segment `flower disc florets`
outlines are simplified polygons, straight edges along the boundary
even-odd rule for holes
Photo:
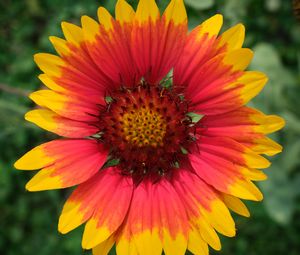
[[[140,177],[150,173],[153,174],[163,175],[177,166],[183,156],[182,150],[188,148],[192,140],[191,133],[193,128],[193,124],[191,120],[187,115],[188,109],[188,105],[186,101],[178,95],[174,95],[171,90],[160,86],[155,87],[147,84],[141,84],[133,88],[124,88],[111,94],[110,99],[105,110],[100,114],[100,119],[103,123],[104,128],[102,138],[104,143],[108,148],[112,148],[112,157],[120,159],[120,164],[125,173],[131,174]]]

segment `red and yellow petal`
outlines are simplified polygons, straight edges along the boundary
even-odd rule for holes
[[[97,12],[98,16],[99,23],[101,24],[106,31],[112,30],[113,29],[113,25],[114,19],[108,11],[103,7],[99,7]]]
[[[214,249],[218,250],[221,248],[219,239],[215,232],[215,230],[226,236],[235,236],[235,224],[227,208],[218,194],[213,187],[208,185],[197,176],[189,171],[181,169],[175,175],[172,182],[177,193],[181,199],[188,216],[190,224],[190,232],[189,239],[192,243],[196,237],[199,240],[198,249],[200,249],[197,254],[202,250],[206,250],[205,244],[203,242],[210,244]],[[191,248],[195,247],[195,243]]]
[[[205,136],[214,137],[228,137],[250,148],[254,151],[260,154],[273,155],[281,152],[282,148],[280,145],[265,136],[265,135],[276,131],[282,128],[285,123],[283,119],[274,115],[266,115],[254,109],[246,107],[242,107],[234,111],[218,115],[204,116],[200,121],[198,133]]]
[[[99,128],[95,124],[83,122],[76,121],[62,117],[50,110],[46,109],[36,109],[26,113],[25,118],[26,120],[31,122],[46,130],[57,134],[64,137],[73,138],[81,138],[89,136],[94,134],[98,132]]]
[[[132,7],[124,0],[118,0],[116,4],[115,11],[115,16],[117,21],[122,25],[129,23],[130,23],[133,21],[135,14],[135,13]]]
[[[104,105],[104,91],[97,81],[90,77],[96,77],[91,73],[88,75],[84,74],[73,67],[64,59],[53,55],[40,53],[35,55],[35,61],[43,72],[45,73],[40,76],[41,81],[52,90],[43,90],[35,92],[30,95],[31,99],[41,106],[46,107],[63,116],[74,120],[85,121],[92,121],[97,118],[91,116],[99,113],[99,105]],[[72,62],[77,63],[81,66],[81,70],[84,70],[84,64],[80,64],[80,60],[76,59]],[[78,55],[72,53],[72,56]],[[90,61],[82,61],[87,63]]]
[[[94,255],[105,255],[109,254],[109,252],[112,248],[115,242],[115,235],[113,234],[107,239],[98,245],[93,248],[92,253]]]
[[[34,55],[34,59],[40,69],[45,73],[52,77],[60,77],[62,74],[62,68],[66,65],[64,61],[58,56],[46,53],[39,53]]]
[[[237,24],[227,30],[218,37],[216,41],[217,46],[216,47],[218,54],[220,51],[218,50],[221,50],[221,52],[236,50],[241,48],[244,42],[245,36],[245,28],[243,24]]]
[[[235,109],[247,103],[255,96],[259,93],[267,81],[266,75],[256,72],[243,72],[249,64],[253,56],[252,50],[241,48],[244,40],[245,28],[240,24],[235,26],[224,32],[221,36],[217,37],[222,25],[222,15],[215,15],[193,30],[188,36],[184,50],[180,58],[174,68],[174,85],[176,89],[183,92],[185,97],[191,101],[192,106],[197,113],[208,115],[221,113]]]
[[[249,49],[239,49],[230,52],[218,55],[199,68],[194,74],[185,90],[185,97],[191,101],[192,107],[197,112],[208,115],[218,114],[236,109],[247,103],[251,99],[259,93],[267,81],[266,75],[256,72],[243,72],[243,71],[251,61],[253,54]]]
[[[62,188],[73,186],[81,183],[89,179],[99,171],[107,159],[107,153],[104,149],[103,146],[96,141],[92,140],[77,140],[55,140],[36,147],[28,152],[15,163],[15,168],[23,170],[32,170],[44,168],[39,172],[30,180],[26,186],[27,190],[34,191]]]
[[[105,88],[108,88],[111,81],[104,74],[99,71],[89,55],[88,55],[84,45],[78,46],[62,39],[55,37],[49,37],[56,50],[61,56],[58,56],[45,53],[39,53],[34,56],[34,60],[38,66],[53,82],[57,84],[65,90],[69,91],[74,94],[80,94],[93,93],[99,97],[103,97]]]
[[[201,237],[201,235],[198,230],[197,230],[193,227],[192,226],[189,232],[188,246],[188,250],[194,254],[201,255],[208,255],[209,253],[208,245],[206,241]]]
[[[66,89],[59,85],[49,76],[45,74],[40,74],[38,77],[43,84],[50,89],[57,92],[70,92],[72,91],[67,91]]]
[[[230,209],[236,213],[245,217],[250,217],[250,213],[248,209],[244,203],[238,198],[234,196],[229,195],[224,193],[221,193],[220,195],[223,199],[223,201],[229,209]]]
[[[217,137],[200,137],[198,141],[198,146],[193,153],[189,155],[190,160],[193,167],[198,176],[216,189],[227,194],[233,195],[240,198],[258,201],[262,199],[262,194],[255,185],[251,182],[252,178],[257,179],[257,175],[261,175],[259,171],[256,170],[252,171],[252,169],[258,168],[260,169],[269,167],[270,162],[266,159],[252,151],[248,148],[229,138]]]
[[[117,238],[116,252],[117,254],[132,255],[137,255],[139,254],[137,250],[137,248],[135,244],[132,240],[130,241],[122,237],[121,236],[118,240]],[[158,253],[152,253],[155,255]]]
[[[71,100],[74,98],[80,98],[88,104],[89,101],[91,109],[95,104],[100,105],[104,105],[104,91],[109,87],[111,80],[107,78],[107,76],[98,69],[89,55],[84,44],[84,40],[83,33],[81,28],[67,22],[63,22],[62,27],[66,40],[55,37],[49,37],[56,50],[60,55],[60,57],[54,55],[42,53],[36,54],[34,57],[35,61],[39,67],[44,73],[40,77],[41,81],[48,87],[56,92],[63,93],[71,95],[68,100],[72,104],[78,103]]]
[[[145,180],[135,188],[128,215],[118,236],[116,248],[118,254],[131,254],[129,251],[132,246],[136,249],[138,254],[160,255],[163,249],[165,254],[180,255],[184,254],[187,247],[188,221],[185,210],[182,206],[181,201],[174,188],[168,180],[162,178],[159,182],[155,183],[149,180]]]
[[[136,13],[135,18],[139,24],[148,23],[150,19],[150,21],[154,22],[159,19],[160,13],[157,5],[155,1],[153,0],[140,0],[138,4],[138,5]]]
[[[244,41],[245,33],[245,29],[243,25],[239,24],[229,29],[218,37],[218,35],[223,23],[223,15],[217,14],[204,22],[193,30],[188,36],[184,50],[181,57],[174,67],[174,84],[179,88],[186,86],[188,86],[195,73],[198,69],[200,67],[218,55],[224,53],[236,50],[241,48]]]
[[[93,248],[99,245],[103,242],[107,242],[111,243],[110,237],[122,223],[126,215],[131,200],[133,187],[131,178],[120,175],[119,169],[115,168],[108,168],[97,173],[94,177],[78,186],[73,192],[65,204],[59,220],[59,231],[64,234],[74,229],[83,223],[87,222],[83,238],[82,244],[84,248]],[[93,229],[91,229],[91,224],[93,225]]]
[[[154,0],[141,0],[138,5],[131,36],[131,47],[132,53],[140,74],[148,83],[153,84],[159,83],[161,79],[167,75],[178,60],[178,59],[182,52],[185,41],[187,29],[187,18],[185,8],[182,0],[172,0],[161,17],[160,16],[158,8]]]
[[[79,47],[84,40],[83,33],[81,28],[71,23],[66,22],[62,22],[61,25],[63,33],[66,39],[69,43]]]
[[[99,70],[109,77],[111,81],[109,89],[117,88],[121,86],[132,86],[138,83],[140,78],[132,57],[130,46],[130,41],[132,26],[132,21],[133,11],[124,0],[122,1],[118,1],[116,12],[118,13],[117,20],[114,20],[107,10],[102,7],[98,8],[98,15],[100,24],[94,20],[86,16],[82,16],[82,25],[87,48],[94,62]],[[127,15],[120,8],[124,5],[129,12]]]
[[[93,214],[87,223],[84,232],[83,236],[82,243],[83,248],[89,249],[94,247],[107,239],[117,230],[122,223],[126,216],[131,201],[133,188],[132,181],[131,177],[125,177],[119,174],[118,178],[114,177],[114,183],[107,183],[109,190],[105,191],[105,187],[99,186],[101,188],[101,192],[98,191],[98,199],[97,207]]]
[[[63,75],[56,78],[57,82],[61,83],[67,88],[77,88],[81,90],[81,94],[91,90],[96,94],[103,95],[103,91],[110,88],[111,79],[104,73],[99,70],[90,55],[86,46],[84,34],[83,29],[75,25],[66,22],[62,22],[62,29],[66,40],[58,39],[60,38],[50,37],[50,39],[55,48],[60,55],[64,62],[67,64],[65,68],[63,68]]]
[[[89,123],[98,121],[98,117],[100,108],[100,106],[96,104],[92,101],[93,95],[89,98],[79,95],[75,95],[67,93],[61,93],[50,90],[41,90],[31,93],[30,98],[38,105],[47,108],[64,117],[77,121],[84,121]],[[99,100],[99,104],[104,103],[104,98]]]
[[[208,60],[207,53],[213,50],[213,47],[218,34],[222,26],[223,20],[223,16],[218,14],[214,16],[207,20],[197,27],[189,34],[185,43],[184,49],[178,61],[175,65],[174,70],[174,85],[178,87],[186,86],[189,82],[194,72],[204,63]]]

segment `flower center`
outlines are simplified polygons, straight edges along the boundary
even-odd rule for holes
[[[142,107],[138,109],[131,109],[123,115],[121,122],[123,123],[122,125],[123,135],[126,140],[133,145],[140,147],[151,146],[155,147],[159,146],[163,146],[163,140],[165,136],[167,128],[167,122],[165,118],[159,113],[145,105],[142,105]]]
[[[133,88],[123,88],[114,92],[110,96],[111,100],[103,110],[100,115],[100,125],[102,133],[101,139],[104,144],[111,152],[111,158],[115,159],[119,159],[119,166],[123,172],[141,178],[148,174],[154,174],[161,176],[177,167],[181,160],[185,156],[182,152],[182,148],[187,149],[193,141],[192,137],[193,127],[191,119],[187,116],[188,103],[179,96],[172,94],[172,91],[161,87],[156,87],[145,84],[141,84]]]

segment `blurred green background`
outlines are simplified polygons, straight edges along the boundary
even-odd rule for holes
[[[60,21],[67,21],[79,24],[81,15],[87,14],[95,18],[98,5],[104,5],[113,13],[115,1],[42,0],[0,0],[0,176],[0,254],[9,255],[27,255],[37,253],[41,255],[68,255],[91,254],[82,250],[80,246],[82,227],[65,236],[61,235],[57,232],[57,223],[61,208],[70,190],[51,191],[35,193],[26,192],[24,186],[34,173],[15,171],[12,163],[29,149],[45,141],[55,138],[52,134],[45,132],[31,124],[24,121],[23,114],[35,106],[25,95],[37,89],[41,86],[37,78],[39,72],[33,61],[32,54],[39,52],[54,52],[48,40],[49,35],[61,36]],[[284,152],[272,159],[273,165],[267,172],[269,178],[266,182],[259,184],[265,195],[265,199],[262,204],[254,203],[247,203],[252,213],[250,220],[235,216],[238,230],[236,239],[223,238],[223,248],[221,252],[211,251],[211,254],[240,255],[277,254],[300,255],[300,249],[300,88],[300,22],[297,22],[292,10],[292,1],[288,0],[185,0],[188,12],[190,29],[215,13],[221,13],[225,16],[224,29],[239,22],[245,24],[247,31],[245,46],[255,49],[255,57],[250,68],[266,72],[270,78],[268,85],[252,104],[266,113],[278,114],[286,118],[287,124],[284,130],[271,136],[284,146]],[[163,10],[168,1],[158,1]],[[135,7],[137,1],[130,1]]]

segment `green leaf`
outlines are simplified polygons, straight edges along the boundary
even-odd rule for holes
[[[281,165],[283,165],[286,170],[287,171],[291,172],[298,164],[300,164],[299,160],[300,150],[300,140],[294,139],[294,137],[293,136],[293,141],[291,141],[284,147],[284,151],[280,158],[281,158]]]
[[[265,197],[264,204],[268,213],[270,217],[278,223],[283,225],[287,225],[291,220],[293,213],[295,209],[295,201],[297,193],[293,186],[290,182],[287,171],[284,171],[284,168],[277,165],[273,165],[269,171],[268,169],[268,177],[269,177],[267,181],[261,183],[260,186],[262,189]]]
[[[258,43],[254,48],[254,53],[255,53],[251,66],[255,66],[256,67],[258,66],[264,69],[264,71],[271,72],[271,73],[276,69],[281,67],[282,65],[279,54],[277,52],[273,45],[266,43]]]
[[[112,160],[108,160],[107,163],[101,168],[106,168],[118,165],[120,161],[119,159],[110,159]]]
[[[254,49],[255,54],[252,62],[250,68],[253,70],[259,70],[267,74],[269,81],[267,85],[262,92],[253,102],[258,103],[258,104],[262,110],[268,112],[272,112],[282,110],[282,108],[286,107],[286,103],[283,96],[284,96],[286,92],[286,88],[293,87],[295,82],[295,78],[291,72],[291,71],[285,68],[282,63],[281,58],[275,47],[273,45],[266,43],[259,43]]]
[[[249,0],[227,0],[225,1],[224,2],[224,6],[221,13],[223,13],[226,18],[230,21],[230,24],[227,22],[227,25],[233,25],[244,20],[242,19],[247,15],[247,11],[249,2]]]
[[[186,155],[188,154],[188,151],[183,147],[181,147],[181,152]]]
[[[191,7],[197,10],[202,10],[211,8],[214,4],[214,0],[185,0],[186,5]]]
[[[20,104],[15,103],[17,102],[12,102],[8,100],[0,99],[0,111],[11,111],[15,113],[23,115],[24,114],[28,111],[28,108]],[[7,112],[6,113],[7,115]]]
[[[105,101],[106,103],[110,103],[113,102],[113,98],[109,96],[107,96],[106,98],[105,96]]]
[[[193,123],[196,123],[202,119],[204,115],[199,114],[191,112],[187,113],[186,115],[191,118]]]
[[[266,0],[265,3],[267,10],[272,11],[270,12],[275,12],[279,10],[281,6],[281,0]]]
[[[298,173],[293,179],[292,186],[293,184],[293,188],[295,191],[297,196],[298,195],[299,197],[300,193],[300,188],[299,190],[300,184],[300,173]]]
[[[284,112],[280,114],[285,120],[286,121],[286,125],[285,129],[289,131],[289,132],[292,131],[298,134],[300,134],[300,119],[294,114],[290,112]]]

